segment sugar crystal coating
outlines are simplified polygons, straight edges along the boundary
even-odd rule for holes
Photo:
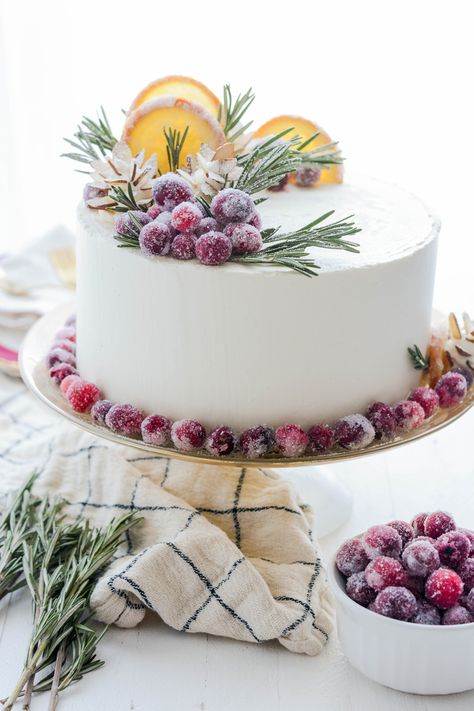
[[[414,538],[414,532],[412,526],[408,522],[401,520],[395,520],[388,523],[387,525],[395,529],[399,534],[402,540],[402,545],[403,547]]]
[[[231,454],[236,445],[236,437],[233,431],[229,426],[221,425],[211,431],[205,441],[205,449],[213,456],[225,456]]]
[[[309,444],[308,447],[309,452],[316,454],[324,453],[330,450],[334,443],[334,431],[330,426],[323,424],[319,424],[311,427],[308,431]]]
[[[467,385],[465,377],[459,373],[451,371],[441,376],[441,377],[435,387],[435,389],[439,397],[440,405],[443,408],[451,407],[460,403],[463,401],[467,393]]]
[[[397,424],[400,429],[405,432],[410,431],[420,426],[425,419],[425,412],[422,406],[417,402],[410,400],[402,400],[395,406],[394,410],[397,420]]]
[[[228,237],[222,233],[218,232],[207,232],[196,240],[196,255],[202,264],[210,266],[215,266],[224,263],[230,258],[232,251],[232,244]]]
[[[426,417],[427,418],[431,417],[439,408],[439,397],[437,393],[434,389],[427,387],[420,387],[413,390],[409,396],[409,400],[417,402],[423,409]]]
[[[413,576],[418,576],[425,577],[440,566],[440,560],[438,552],[434,546],[430,542],[422,540],[416,540],[409,543],[404,549],[402,555],[402,560],[408,572]]]
[[[141,424],[141,430],[142,438],[145,443],[151,444],[157,446],[165,446],[171,443],[171,431],[172,423],[167,417],[155,414],[146,417]]]
[[[259,213],[255,210],[250,216],[247,220],[247,223],[250,224],[260,231],[261,230],[263,225],[261,217]]]
[[[338,569],[341,573],[347,577],[359,572],[363,572],[370,561],[359,538],[353,538],[344,542],[339,548],[337,552],[335,561]]]
[[[305,431],[297,424],[286,424],[278,427],[275,431],[275,436],[276,444],[280,453],[285,457],[297,457],[303,455],[309,443],[309,438]]]
[[[76,330],[75,326],[69,325],[71,326],[65,326],[60,329],[56,334],[55,339],[60,340],[64,339],[76,342]]]
[[[94,421],[101,425],[105,425],[105,419],[107,414],[114,404],[111,400],[102,399],[94,403],[91,410],[91,416]]]
[[[125,403],[123,404],[115,404],[110,408],[105,417],[105,423],[108,428],[115,432],[124,436],[136,436],[141,434],[141,424],[145,416],[142,411],[130,404]]]
[[[51,347],[50,352],[57,349],[65,350],[74,355],[75,355],[76,351],[76,343],[69,340],[63,339],[54,341]]]
[[[398,532],[390,526],[386,525],[376,525],[369,528],[362,537],[362,543],[367,554],[371,560],[381,556],[385,556],[398,558],[402,550],[402,540]]]
[[[469,591],[469,592],[466,598],[466,605],[467,609],[472,613],[470,614],[474,614],[474,588]]]
[[[469,539],[471,546],[470,554],[471,556],[474,552],[474,532],[464,528],[460,528],[456,529],[458,530],[465,535]]]
[[[196,204],[188,201],[179,204],[172,210],[171,217],[171,223],[173,227],[181,233],[192,232],[198,227],[202,219],[202,215],[201,211]]]
[[[441,612],[433,605],[432,605],[425,600],[417,600],[417,609],[410,621],[416,624],[420,624],[437,625],[441,624]]]
[[[440,559],[442,565],[457,569],[467,561],[471,546],[469,539],[464,534],[459,531],[453,530],[445,533],[436,539],[435,543]]]
[[[81,379],[79,375],[76,373],[73,373],[66,375],[62,380],[60,384],[60,390],[65,397],[67,395],[67,391],[70,385],[74,382]]]
[[[454,519],[450,513],[443,511],[436,511],[427,515],[424,524],[424,533],[428,536],[435,539],[442,535],[442,534],[456,529],[456,525]]]
[[[215,231],[219,231],[219,224],[217,220],[212,217],[206,217],[202,218],[195,231],[196,236],[199,237],[208,232]]]
[[[57,384],[61,384],[63,380],[67,377],[71,375],[77,375],[77,371],[75,367],[68,363],[57,363],[50,368],[49,373],[50,378]]]
[[[370,561],[365,570],[365,577],[369,586],[375,590],[379,591],[389,586],[404,586],[407,580],[407,574],[402,564],[394,558],[385,556],[381,556]]]
[[[366,582],[364,571],[363,571],[352,574],[346,581],[346,592],[349,597],[357,603],[366,607],[375,600],[376,595],[376,591],[368,585],[367,580]]]
[[[157,221],[153,221],[143,227],[140,232],[139,239],[140,247],[143,253],[149,256],[164,256],[169,252],[171,245],[172,238],[168,227],[164,224]]]
[[[444,612],[442,620],[442,625],[452,625],[467,624],[472,623],[474,619],[471,613],[464,607],[460,605],[457,605]]]
[[[115,219],[115,228],[119,234],[132,237],[135,236],[139,229],[136,223],[137,220],[142,226],[150,223],[152,219],[150,215],[140,210],[132,210],[125,213],[119,213]]]
[[[233,188],[225,188],[216,194],[212,200],[210,207],[213,217],[221,223],[226,225],[231,222],[246,222],[251,216],[255,209],[255,205],[250,195],[240,190]]]
[[[76,359],[74,353],[71,353],[70,351],[63,348],[54,348],[48,352],[46,359],[46,365],[48,369],[53,367],[56,363],[67,363],[73,366],[77,365],[76,364]]]
[[[298,186],[303,187],[310,187],[316,184],[319,180],[321,175],[321,171],[316,167],[309,165],[304,166],[300,166],[295,172],[295,181]]]
[[[76,323],[76,314],[74,313],[67,318],[64,324],[65,327],[71,327],[69,326],[75,327]]]
[[[411,522],[414,531],[414,535],[417,536],[424,535],[424,524],[428,513],[424,512],[421,512],[414,517]]]
[[[262,239],[259,230],[250,224],[244,223],[230,223],[225,227],[224,234],[231,240],[233,253],[238,254],[254,253],[259,251],[263,245]]]
[[[398,587],[390,586],[383,589],[377,596],[374,603],[374,611],[381,615],[395,619],[406,621],[413,617],[417,610],[417,602],[415,596],[406,587]]]
[[[425,586],[425,593],[427,601],[441,609],[447,609],[455,606],[459,600],[463,592],[464,586],[460,576],[454,571],[444,568],[440,568],[433,572],[427,580]]]
[[[171,245],[171,256],[176,259],[183,260],[187,260],[194,259],[196,255],[196,241],[194,236],[190,232],[185,234],[179,234],[173,238]]]
[[[271,452],[275,446],[275,435],[274,431],[271,427],[264,425],[257,425],[246,430],[242,433],[239,439],[239,448],[246,457],[253,459],[263,456]]]
[[[170,211],[179,204],[183,202],[192,200],[193,196],[193,190],[186,181],[173,173],[166,173],[158,178],[153,185],[153,200],[159,205],[164,207],[166,211]]]
[[[467,389],[469,390],[472,386],[474,382],[474,371],[468,369],[463,367],[456,367],[451,370],[451,372],[460,374],[465,378],[466,382]]]
[[[464,584],[464,588],[466,592],[467,592],[474,588],[474,558],[470,557],[461,565],[457,571],[461,578]]]
[[[163,206],[157,205],[158,204],[153,204],[152,206],[148,208],[147,213],[151,218],[153,220],[157,218],[164,210]]]
[[[375,437],[378,439],[387,439],[392,437],[395,433],[397,425],[397,419],[393,410],[390,406],[382,402],[374,402],[368,409],[366,414],[367,418],[371,423],[375,431]]]
[[[204,428],[199,422],[193,420],[185,419],[174,422],[171,429],[171,438],[176,448],[182,451],[189,452],[201,448],[204,444],[206,436],[206,432]]]
[[[375,431],[372,425],[367,418],[360,414],[354,414],[342,418],[338,420],[334,428],[335,440],[341,447],[352,450],[356,450],[364,448],[371,444],[375,437]]]
[[[66,397],[73,410],[80,413],[89,412],[94,403],[102,397],[102,394],[98,387],[91,383],[80,379],[71,383],[71,384],[67,391]]]

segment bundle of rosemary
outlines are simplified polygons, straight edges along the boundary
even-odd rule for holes
[[[91,615],[89,601],[99,573],[113,557],[125,534],[138,520],[132,512],[119,517],[100,529],[92,528],[85,519],[67,523],[63,511],[63,502],[42,502],[30,492],[37,475],[33,475],[20,490],[3,516],[0,525],[0,597],[27,585],[33,601],[33,628],[24,666],[17,683],[7,699],[3,699],[4,711],[10,711],[18,698],[24,696],[23,709],[29,709],[33,692],[50,691],[50,711],[57,707],[59,692],[104,664],[96,655],[97,645],[107,628],[97,629],[89,624]]]

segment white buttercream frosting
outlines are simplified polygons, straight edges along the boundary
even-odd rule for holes
[[[109,400],[132,402],[149,413],[161,413],[175,420],[185,417],[198,419],[207,427],[225,423],[239,430],[257,423],[280,424],[293,421],[305,426],[361,411],[375,398],[393,402],[403,397],[417,383],[418,375],[412,368],[406,352],[407,345],[428,343],[439,224],[418,199],[395,187],[366,179],[351,184],[272,193],[259,207],[265,227],[281,225],[286,230],[301,226],[329,209],[336,209],[335,220],[353,213],[363,231],[353,238],[360,243],[360,254],[314,249],[315,259],[322,268],[319,276],[311,278],[276,268],[227,264],[216,268],[165,258],[148,258],[136,250],[117,248],[111,219],[83,207],[79,209],[78,258],[78,364],[81,374],[101,386]]]

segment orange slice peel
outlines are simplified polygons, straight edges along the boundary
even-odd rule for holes
[[[217,117],[220,102],[216,95],[206,86],[202,83],[190,77],[175,75],[171,75],[153,81],[149,84],[136,96],[131,105],[128,113],[132,113],[135,109],[149,101],[165,96],[174,96],[178,98],[189,100],[199,104],[209,111],[213,116]]]

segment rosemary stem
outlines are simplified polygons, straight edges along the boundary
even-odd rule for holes
[[[21,693],[30,676],[34,675],[36,670],[36,666],[47,646],[49,640],[45,639],[37,648],[31,659],[22,672],[15,687],[5,702],[4,711],[10,711]]]
[[[48,708],[48,711],[56,711],[59,699],[59,685],[63,663],[65,658],[65,642],[63,641],[60,645],[56,657],[53,677]]]

